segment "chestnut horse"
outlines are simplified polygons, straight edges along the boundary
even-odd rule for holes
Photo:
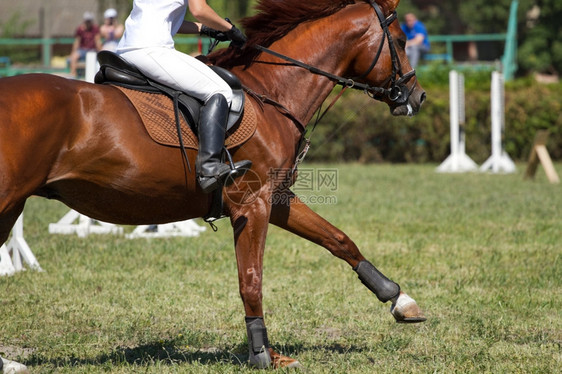
[[[315,213],[288,189],[295,174],[286,173],[287,178],[271,178],[272,171],[292,170],[298,155],[305,124],[309,122],[337,83],[352,86],[387,104],[394,115],[416,114],[425,96],[405,55],[405,39],[394,12],[400,0],[260,0],[257,15],[242,21],[249,39],[244,50],[225,49],[210,55],[210,60],[227,67],[238,76],[249,93],[256,110],[258,125],[254,134],[246,143],[232,150],[233,160],[253,160],[252,169],[236,183],[224,189],[224,214],[229,217],[233,228],[240,292],[245,312],[251,364],[260,367],[299,366],[297,361],[277,353],[270,346],[263,318],[262,297],[262,273],[264,248],[269,222],[321,246],[350,265],[365,285],[383,302],[391,301],[391,313],[398,322],[419,322],[426,320],[414,300],[368,262],[348,236]],[[98,85],[41,74],[31,74],[0,79],[0,197],[0,243],[5,242],[28,197],[35,195],[58,200],[89,217],[103,221],[132,225],[172,222],[205,216],[210,209],[211,196],[202,193],[196,183],[194,170],[186,168],[180,149],[155,144],[148,135],[131,103],[117,88],[107,85]],[[187,149],[187,159],[194,166],[196,152]]]

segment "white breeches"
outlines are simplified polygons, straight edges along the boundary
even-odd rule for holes
[[[216,94],[222,94],[230,105],[232,98],[232,91],[228,84],[206,65],[195,58],[171,48],[161,47],[153,47],[121,52],[118,54],[127,61],[135,66],[144,74],[148,77],[158,82],[187,93],[206,103],[209,98]]]

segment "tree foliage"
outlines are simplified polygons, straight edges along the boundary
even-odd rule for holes
[[[560,21],[562,18],[562,2],[558,0],[543,0],[534,2],[537,7],[533,9],[538,11],[538,17],[534,19],[530,17],[526,22],[525,34],[519,50],[521,64],[524,69],[552,73],[562,73],[562,24]]]
[[[324,162],[328,161],[391,162],[442,162],[450,152],[450,138],[449,91],[437,86],[424,87],[429,98],[415,118],[393,117],[385,104],[372,102],[368,96],[353,92],[346,93],[316,128],[312,138],[312,146],[306,160]],[[562,93],[562,84],[542,85],[529,78],[515,81],[506,85],[505,104],[505,131],[501,136],[506,151],[515,161],[525,161],[530,153],[533,139],[537,131],[545,129],[550,131],[548,147],[550,155],[554,160],[562,160],[562,102],[558,99]],[[490,78],[478,79],[482,84],[466,86],[465,103],[467,110],[465,127],[466,135],[466,151],[475,162],[483,163],[491,153]]]

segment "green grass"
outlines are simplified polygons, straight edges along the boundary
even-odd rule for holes
[[[271,226],[266,248],[264,282],[264,311],[270,339],[276,349],[300,360],[308,373],[551,373],[562,371],[562,186],[549,184],[540,167],[535,181],[522,181],[523,164],[518,165],[519,173],[507,175],[434,173],[435,165],[303,165],[303,170],[337,170],[337,188],[318,187],[296,192],[300,195],[332,197],[329,204],[311,204],[312,208],[348,234],[371,262],[413,296],[425,311],[429,321],[418,325],[395,325],[386,304],[381,304],[360,282],[350,267],[319,247]],[[233,373],[254,371],[246,366],[247,352],[243,309],[238,293],[236,266],[228,220],[219,221],[217,234],[208,230],[198,238],[144,239],[129,240],[119,236],[90,236],[86,238],[48,234],[48,224],[57,221],[68,210],[63,204],[32,197],[25,208],[25,237],[45,272],[26,271],[11,277],[0,277],[0,354],[27,364],[34,373],[138,373]],[[562,176],[562,164],[555,165]]]

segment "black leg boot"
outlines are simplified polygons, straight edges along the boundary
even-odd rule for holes
[[[196,168],[198,181],[200,186],[205,193],[209,193],[224,185],[230,185],[237,178],[243,175],[252,166],[251,161],[246,160],[237,162],[233,165],[229,165],[222,163],[221,156],[224,145],[227,118],[228,114],[228,104],[225,97],[221,94],[216,94],[209,99],[205,105],[201,108],[200,117],[200,122],[198,130],[199,140],[199,149],[196,161]]]
[[[249,351],[249,359],[250,365],[262,369],[270,367],[272,361],[269,350],[269,343],[267,335],[267,331],[263,321],[263,317],[245,317],[245,319],[248,337]]]

